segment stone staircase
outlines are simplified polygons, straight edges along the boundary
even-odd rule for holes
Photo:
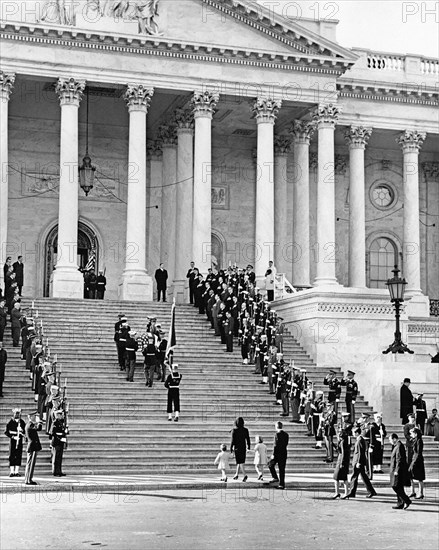
[[[243,416],[252,438],[257,434],[262,435],[271,453],[274,434],[274,422],[279,420],[280,407],[274,403],[274,396],[268,394],[267,386],[259,384],[260,377],[252,374],[254,365],[242,365],[239,347],[232,353],[225,353],[223,345],[215,338],[208,322],[191,305],[177,306],[176,315],[177,347],[174,354],[183,375],[181,391],[181,418],[179,423],[168,422],[166,412],[166,390],[161,382],[155,380],[153,388],[144,387],[142,357],[139,352],[134,384],[127,382],[123,372],[119,371],[113,335],[118,312],[126,314],[133,329],[143,332],[145,316],[156,316],[167,333],[169,327],[171,304],[49,299],[39,299],[34,302],[48,339],[51,355],[57,354],[62,386],[66,377],[70,411],[70,426],[69,447],[65,454],[64,469],[69,474],[178,473],[215,473],[213,462],[221,443],[230,443],[230,432],[236,417]],[[12,406],[21,406],[24,414],[35,408],[28,374],[20,357],[20,349],[11,347],[9,324],[5,333],[4,344],[9,356],[0,413],[3,425],[7,422]],[[324,451],[314,450],[314,439],[307,437],[304,426],[288,423],[284,425],[291,439],[287,472],[329,472],[334,468],[323,463]],[[293,359],[297,367],[306,368],[317,389],[324,389],[322,382],[327,370],[315,364],[290,334],[285,337],[285,355],[287,360]],[[426,437],[427,475],[438,477],[437,443]],[[42,433],[43,450],[37,462],[37,475],[50,473],[48,438]],[[7,438],[0,438],[1,475],[7,474]],[[361,396],[357,401],[357,413],[373,410]],[[250,452],[246,462],[251,472],[253,456]],[[401,433],[401,426],[388,426],[388,430]],[[386,465],[390,449],[387,444],[385,459]],[[24,308],[31,302],[24,300]]]

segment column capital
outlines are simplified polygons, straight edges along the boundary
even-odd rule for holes
[[[195,118],[202,117],[208,118],[212,118],[215,110],[216,105],[219,100],[219,93],[206,90],[201,91],[195,91],[191,100],[191,104],[193,109],[193,113]]]
[[[319,104],[313,114],[313,119],[316,123],[318,128],[330,128],[334,129],[341,111],[337,105],[331,104]]]
[[[141,111],[147,113],[151,102],[151,99],[154,93],[154,88],[146,86],[142,84],[128,84],[124,95],[124,99],[127,105],[129,112],[136,111]]]
[[[362,126],[352,126],[346,130],[344,134],[344,138],[350,149],[364,149],[368,143],[370,136],[372,132],[372,128],[366,128]]]
[[[174,146],[177,144],[177,129],[175,125],[171,123],[164,124],[160,125],[157,134],[157,139],[159,140],[161,147]]]
[[[286,156],[290,152],[291,148],[291,138],[286,135],[274,135],[274,156]]]
[[[291,126],[289,131],[294,139],[294,143],[299,144],[305,144],[309,145],[312,136],[316,128],[316,124],[315,121],[294,120]]]
[[[0,71],[0,99],[3,101],[8,101],[14,85],[15,79],[15,73],[6,74],[4,71]]]
[[[175,121],[177,128],[177,134],[182,133],[188,133],[193,134],[194,128],[194,116],[192,110],[188,109],[176,109],[175,114]]]
[[[279,110],[281,108],[282,102],[281,100],[275,100],[270,98],[266,98],[258,97],[254,102],[252,107],[253,115],[259,125],[259,123],[268,122],[274,124]]]
[[[418,153],[422,146],[427,134],[423,132],[419,132],[416,130],[406,130],[396,138],[396,142],[401,146],[403,153],[412,152]]]
[[[78,80],[73,77],[66,78],[60,77],[57,82],[56,87],[56,92],[59,98],[61,106],[66,105],[74,105],[78,107],[82,98],[86,83],[85,80]]]
[[[162,157],[162,151],[161,142],[158,140],[149,140],[148,139],[146,148],[147,150],[147,156],[149,160],[160,160]]]

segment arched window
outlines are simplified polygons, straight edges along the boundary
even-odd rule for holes
[[[387,237],[378,237],[370,244],[369,265],[369,288],[386,288],[385,284],[392,275],[391,271],[398,262],[398,252],[395,243]]]

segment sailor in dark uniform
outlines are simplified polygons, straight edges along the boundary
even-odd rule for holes
[[[168,376],[165,382],[165,387],[168,389],[167,404],[168,421],[172,421],[173,417],[171,416],[174,410],[174,421],[178,422],[179,418],[180,408],[180,386],[182,375],[178,371],[178,364],[172,364],[172,372]]]
[[[54,410],[54,420],[52,426],[50,435],[51,443],[50,443],[52,451],[52,474],[56,477],[61,477],[67,475],[62,472],[62,463],[63,453],[66,441],[68,430],[65,426],[64,413],[62,409]]]
[[[358,383],[354,380],[355,372],[348,370],[347,372],[347,376],[340,381],[341,385],[346,387],[346,395],[345,397],[346,409],[350,414],[350,419],[351,423],[355,423],[355,406],[356,400],[358,393]]]
[[[25,423],[21,418],[21,409],[15,407],[12,411],[13,415],[6,426],[5,435],[10,438],[9,447],[9,458],[10,472],[9,477],[16,477],[20,476],[19,471],[22,461],[23,440],[25,433]]]

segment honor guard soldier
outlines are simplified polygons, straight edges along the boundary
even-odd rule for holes
[[[64,417],[64,413],[62,409],[54,410],[54,420],[52,426],[50,435],[51,443],[50,442],[52,453],[52,474],[56,477],[61,477],[67,475],[62,472],[62,461],[64,448],[67,441],[67,436],[68,430],[65,425]]]
[[[352,432],[354,425],[351,421],[351,416],[350,412],[347,411],[342,413],[342,418],[341,429],[345,431],[349,438],[349,442],[351,445]]]
[[[382,421],[382,414],[377,412],[374,416],[374,421],[371,425],[370,434],[370,447],[372,450],[372,455],[373,473],[383,473],[382,467],[383,461],[383,456],[385,439],[387,434],[386,428]]]
[[[425,423],[427,419],[427,413],[426,402],[422,399],[423,395],[421,392],[421,394],[417,394],[414,400],[415,412],[416,423],[421,431],[422,435],[424,435],[424,431]]]
[[[336,377],[336,373],[334,370],[330,370],[328,375],[324,379],[323,383],[328,386],[328,403],[334,403],[334,409],[337,416],[338,410],[338,403],[340,399],[341,391],[341,383]]]
[[[165,387],[168,389],[167,404],[168,421],[172,421],[172,414],[174,410],[174,421],[178,423],[180,411],[180,386],[182,375],[178,371],[178,364],[173,364],[171,373],[168,376],[165,382]]]
[[[367,457],[367,461],[366,470],[371,480],[373,476],[372,458],[372,454],[373,450],[370,445],[371,439],[371,428],[372,424],[370,420],[370,413],[364,412],[361,416],[359,422],[358,420],[357,425],[361,430],[361,435],[364,440],[366,445]]]
[[[125,351],[126,355],[126,365],[127,375],[126,380],[130,382],[134,381],[133,379],[135,370],[136,360],[136,353],[138,349],[138,343],[136,339],[135,340],[136,331],[129,330],[128,337],[126,340]]]
[[[124,359],[120,351],[119,340],[121,329],[123,323],[122,318],[126,317],[122,314],[119,314],[118,317],[118,321],[115,323],[114,328],[114,338],[113,338],[116,345],[118,356],[118,360],[119,366],[122,371],[122,366],[124,366]]]
[[[315,392],[313,386],[313,382],[308,379],[307,386],[305,392],[304,412],[305,422],[307,429],[307,436],[311,437],[314,435],[313,426],[313,412],[312,405],[315,399]]]
[[[103,271],[99,271],[96,282],[96,299],[104,300],[104,297],[106,289],[106,278]]]
[[[346,387],[346,393],[345,400],[347,412],[351,413],[350,414],[350,419],[353,425],[355,421],[355,406],[356,400],[358,393],[358,383],[354,380],[355,372],[348,370],[347,372],[347,376],[341,380],[341,385]]]
[[[332,404],[328,404],[327,408],[323,416],[323,432],[327,456],[324,460],[324,462],[329,463],[333,463],[333,446],[334,448],[333,438],[336,433],[335,427],[336,423],[337,415],[335,409],[335,403],[330,403]]]
[[[324,401],[324,395],[323,391],[319,390],[316,393],[316,397],[313,403],[311,404],[312,414],[313,429],[315,436],[316,444],[315,449],[322,448],[323,440],[323,427],[322,425],[323,415],[326,405]]]
[[[10,438],[9,445],[9,458],[10,472],[9,477],[20,477],[19,471],[22,461],[23,440],[25,433],[25,423],[21,418],[21,408],[14,408],[12,411],[12,417],[6,425],[5,435]]]
[[[25,485],[37,485],[37,483],[33,481],[33,477],[37,454],[42,448],[39,438],[38,431],[40,431],[42,427],[39,417],[35,411],[28,415],[28,421],[25,427],[25,432],[27,440],[27,460],[25,474]]]
[[[289,416],[289,402],[292,382],[291,379],[291,372],[289,368],[285,368],[280,375],[279,385],[279,389],[283,410],[283,412],[278,416]]]
[[[299,369],[293,367],[291,377],[291,402],[292,418],[290,422],[299,423],[300,419],[299,411],[300,405],[300,400],[302,388],[302,381],[301,377],[299,373]]]
[[[130,326],[128,325],[127,318],[124,316],[120,319],[121,323],[119,331],[119,335],[117,340],[118,344],[118,354],[120,362],[120,370],[125,372],[126,368],[126,342],[129,336]]]
[[[158,361],[157,356],[158,356],[158,352],[156,344],[156,337],[152,332],[148,332],[147,335],[148,339],[146,344],[143,349],[144,361],[144,368],[145,384],[148,388],[153,386],[154,375],[156,367]]]

